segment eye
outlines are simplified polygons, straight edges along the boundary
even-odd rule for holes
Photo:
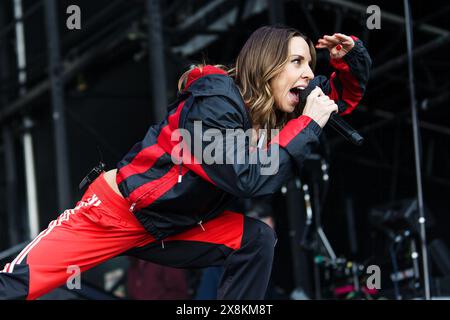
[[[301,59],[297,58],[291,61],[296,64],[300,64],[301,63]]]

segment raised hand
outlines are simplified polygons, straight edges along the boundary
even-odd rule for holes
[[[325,35],[320,39],[318,41],[315,47],[319,49],[323,48],[327,48],[330,53],[330,57],[335,59],[344,57],[355,45],[354,40],[349,36],[339,33],[335,33],[333,36]]]

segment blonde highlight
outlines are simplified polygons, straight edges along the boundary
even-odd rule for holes
[[[177,87],[179,92],[181,93],[185,88],[188,78],[189,75],[192,70],[197,68],[202,72],[203,72],[203,68],[207,65],[206,61],[201,62],[203,63],[194,64],[190,65],[189,69],[182,74],[179,79]],[[221,69],[227,72],[229,68],[226,66],[221,64],[217,64],[213,66],[220,69]]]

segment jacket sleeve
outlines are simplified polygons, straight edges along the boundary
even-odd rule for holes
[[[232,101],[223,96],[196,97],[187,116],[184,126],[188,131],[193,141],[187,149],[190,153],[195,155],[196,163],[182,164],[223,190],[239,197],[251,197],[275,193],[291,177],[300,166],[313,147],[318,144],[321,127],[313,120],[306,116],[301,116],[288,122],[286,126],[273,137],[270,144],[263,148],[254,148],[250,151],[249,130],[244,131],[244,112]],[[196,141],[200,141],[203,158],[200,164],[195,148]],[[214,162],[205,158],[211,154],[211,144],[215,145]],[[205,142],[205,138],[201,139],[201,134],[205,137],[214,137]],[[198,124],[198,120],[202,121],[200,130]]]
[[[364,94],[369,77],[372,63],[371,59],[361,40],[353,36],[351,36],[355,42],[355,46],[342,58],[336,59],[330,59],[330,64],[335,70],[328,79],[324,76],[317,76],[309,83],[314,87],[319,85],[326,94],[337,103],[339,109],[339,113],[343,115],[351,113],[359,103]]]

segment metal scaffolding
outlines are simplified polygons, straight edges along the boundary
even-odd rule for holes
[[[153,111],[153,117],[154,121],[159,122],[165,117],[166,113],[167,98],[166,77],[163,34],[160,10],[160,0],[147,0],[146,4],[147,12],[148,35],[149,67],[149,72],[151,80],[151,86],[150,90],[152,99]]]
[[[67,140],[67,135],[64,100],[64,81],[62,69],[62,62],[60,50],[60,42],[58,30],[56,0],[45,0],[46,33],[48,40],[48,48],[49,52],[48,56],[52,103],[52,115],[54,130],[54,135],[56,158],[57,186],[58,194],[58,207],[61,212],[70,207],[71,201],[69,166],[69,162]]]
[[[236,44],[236,35],[253,30],[256,23],[273,24],[296,23],[299,19],[306,27],[305,33],[316,39],[331,29],[339,30],[350,20],[361,20],[366,11],[366,6],[347,0],[282,0],[251,0],[175,1],[168,3],[158,0],[145,0],[123,11],[128,0],[116,0],[82,23],[82,29],[101,24],[86,41],[77,39],[75,34],[64,35],[58,20],[58,7],[60,3],[56,0],[39,0],[22,12],[22,0],[0,1],[0,49],[0,101],[1,149],[4,160],[4,177],[9,246],[16,245],[25,240],[18,235],[19,225],[28,225],[31,238],[38,234],[39,222],[36,161],[33,151],[33,112],[46,109],[49,103],[35,103],[49,94],[51,101],[56,188],[58,196],[57,206],[60,212],[71,207],[75,197],[71,182],[73,160],[69,156],[67,119],[73,120],[90,136],[104,144],[111,154],[120,155],[121,151],[109,146],[107,141],[91,126],[78,117],[75,110],[66,109],[67,93],[66,85],[75,79],[77,74],[94,67],[96,62],[125,43],[134,41],[142,52],[148,55],[148,101],[152,108],[147,122],[157,123],[164,118],[169,95],[167,81],[170,75],[168,66],[171,59],[185,68],[203,50],[217,41],[227,39],[219,58],[230,59],[228,49]],[[424,19],[413,30],[424,38],[415,47],[408,41],[409,53],[398,47],[404,33],[399,33],[396,43],[389,43],[383,51],[373,47],[374,58],[380,60],[371,73],[371,83],[368,95],[371,99],[359,106],[354,112],[361,120],[358,132],[370,135],[399,123],[409,125],[414,124],[414,145],[419,149],[418,129],[422,129],[428,133],[432,142],[436,136],[450,137],[450,127],[432,119],[417,119],[416,92],[410,92],[411,109],[400,108],[407,103],[405,97],[388,97],[381,94],[389,83],[400,81],[404,87],[412,85],[405,76],[389,72],[407,69],[412,74],[412,58],[416,60],[449,45],[450,31]],[[29,54],[24,29],[27,29],[27,18],[44,9],[45,32],[48,46],[44,73],[37,75],[35,81],[30,81],[27,71],[31,63],[26,60]],[[401,130],[393,130],[392,137],[395,141],[391,150],[393,157],[392,163],[378,162],[367,155],[336,153],[336,157],[369,168],[377,167],[392,172],[391,198],[395,196],[401,175],[416,176],[421,174],[420,165],[415,171],[401,167],[402,154],[399,150]],[[427,94],[419,104],[422,111],[433,111],[448,102],[449,81],[439,85],[443,92]],[[427,169],[423,176],[424,181],[446,187],[450,186],[450,177],[437,175],[432,172],[432,160],[424,164]],[[22,174],[26,182],[27,208],[27,222],[20,221],[18,198]],[[383,10],[382,21],[391,26],[403,27],[407,21],[403,16]],[[326,21],[327,31],[316,14],[330,11],[335,17],[333,21]],[[330,147],[342,147],[344,139],[337,137],[330,140]],[[190,16],[182,13],[183,6],[197,8]],[[435,147],[428,147],[428,159],[438,152]],[[4,40],[8,37],[14,39],[15,51]],[[361,34],[366,44],[371,38],[365,29]],[[7,1],[14,5],[10,17],[7,13]],[[17,141],[22,141],[23,147],[18,155]],[[13,55],[16,59],[17,70],[11,67]],[[420,197],[419,209],[423,210],[425,200]],[[429,299],[429,287],[425,280],[426,295]],[[319,58],[326,58],[327,54],[319,52]],[[420,155],[415,154],[416,163],[420,163]],[[292,13],[286,8],[295,8],[298,12]],[[138,35],[130,41],[130,33]],[[23,157],[23,167],[17,161]],[[168,19],[175,22],[168,26]],[[384,147],[377,144],[379,151]],[[430,78],[436,76],[430,71]],[[386,58],[391,53],[393,58]]]

